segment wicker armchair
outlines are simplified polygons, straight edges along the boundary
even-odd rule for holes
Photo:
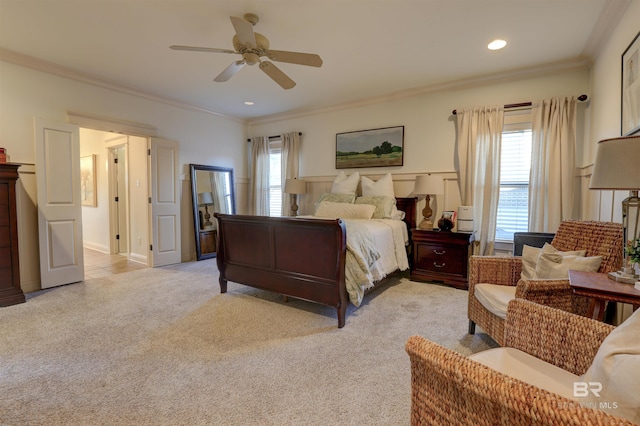
[[[504,374],[451,350],[418,336],[412,336],[405,346],[410,358],[412,381],[411,425],[565,425],[630,425],[634,423],[540,388]],[[505,332],[505,346],[517,349],[575,375],[583,375],[591,364],[603,340],[615,328],[610,325],[524,300],[515,299],[509,303]]]
[[[468,315],[470,335],[474,333],[476,324],[499,344],[504,345],[504,319],[489,311],[475,296],[475,284],[485,283],[509,286],[516,286],[515,297],[529,300],[581,315],[585,315],[588,309],[589,301],[585,298],[573,296],[568,280],[521,280],[522,263],[521,257],[471,256],[469,266]],[[586,250],[586,256],[603,256],[599,272],[604,273],[618,270],[622,262],[622,225],[618,223],[587,221],[562,221],[551,244],[555,248],[561,251]]]

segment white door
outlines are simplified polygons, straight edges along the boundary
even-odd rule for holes
[[[66,123],[62,123],[35,118],[35,140],[37,195],[40,255],[41,287],[45,288],[82,281],[84,277],[82,234],[82,211],[81,207],[79,130],[77,126]]]
[[[150,200],[150,217],[152,241],[151,248],[151,266],[155,267],[177,263],[181,263],[180,195],[178,161],[179,153],[179,146],[177,142],[156,138],[149,138]]]

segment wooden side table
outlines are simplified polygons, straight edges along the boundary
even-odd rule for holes
[[[201,252],[202,254],[206,254],[215,253],[217,249],[217,230],[209,230],[207,231],[200,231],[199,233]]]
[[[590,306],[589,316],[600,321],[604,319],[605,310],[608,302],[614,302],[627,303],[633,305],[634,311],[640,304],[640,290],[635,289],[634,285],[617,282],[608,278],[607,274],[569,270],[569,281],[574,294],[592,298],[592,302]]]
[[[412,231],[413,249],[413,263],[411,269],[411,280],[439,281],[460,289],[468,289],[468,262],[471,251],[471,244],[474,240],[474,234],[470,233],[416,229]]]

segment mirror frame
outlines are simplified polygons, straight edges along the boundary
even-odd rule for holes
[[[229,173],[231,191],[230,195],[231,201],[231,214],[235,214],[236,210],[235,199],[235,185],[234,181],[233,168],[229,168],[194,164],[190,164],[190,173],[192,192],[193,221],[194,225],[194,234],[196,250],[196,257],[198,261],[211,258],[216,257],[217,253],[217,248],[215,252],[207,253],[202,253],[200,238],[200,228],[199,207],[197,201],[197,184],[196,175],[197,171],[220,172],[225,172]],[[215,209],[211,213],[212,218],[215,220],[213,216]]]

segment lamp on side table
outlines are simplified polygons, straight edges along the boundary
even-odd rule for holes
[[[430,204],[431,195],[442,194],[444,193],[444,182],[441,176],[428,174],[426,175],[420,175],[416,177],[413,194],[420,196],[425,195],[425,206],[422,212],[423,220],[418,226],[419,229],[425,229],[430,230],[434,228],[431,218],[433,214]]]
[[[640,188],[640,136],[629,136],[602,140],[598,144],[594,165],[589,188],[603,190],[629,190],[629,195],[622,203],[623,245],[623,271],[610,273],[610,278],[631,283],[635,282],[633,269],[628,256],[624,248],[640,237],[639,221],[640,217],[640,199],[638,195]]]
[[[292,195],[291,214],[293,216],[297,216],[298,207],[297,202],[297,194],[306,194],[306,181],[297,179],[286,179],[285,184],[284,192]]]

